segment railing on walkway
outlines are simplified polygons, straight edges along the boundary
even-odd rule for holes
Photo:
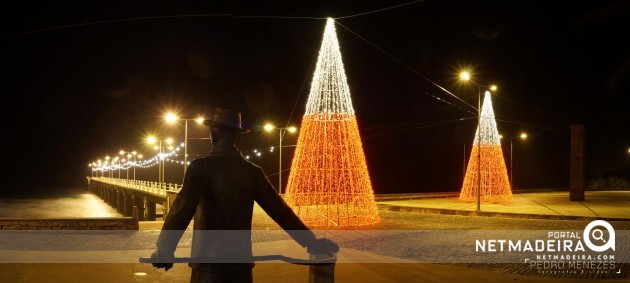
[[[167,191],[176,192],[180,192],[182,184],[164,183],[153,182],[141,180],[134,180],[114,178],[104,177],[88,177],[88,179],[118,186],[131,189],[142,191],[152,194],[165,197],[167,195]]]

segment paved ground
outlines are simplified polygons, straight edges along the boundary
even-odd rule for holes
[[[569,201],[569,191],[563,192],[547,192],[514,194],[514,200],[510,203],[481,203],[481,211],[490,216],[494,214],[512,214],[516,217],[554,219],[588,218],[607,219],[630,219],[630,195],[630,191],[586,191],[585,196],[585,201],[577,202]],[[462,215],[470,214],[477,210],[477,201],[461,201],[456,197],[448,197],[446,198],[435,198],[408,200],[382,201],[378,204],[384,209],[395,207],[399,209],[404,207],[409,211],[419,211],[423,209],[427,213],[458,213]]]
[[[520,230],[524,233],[553,230],[581,230],[592,220],[588,217],[572,220],[561,219],[488,217],[433,214],[380,210],[382,221],[374,225],[344,229],[318,229],[316,233],[327,235],[336,240],[341,246],[335,277],[337,282],[552,282],[630,282],[630,265],[618,264],[619,274],[543,274],[523,264],[505,263],[446,262],[437,264],[433,259],[463,257],[462,248],[468,245],[461,240],[486,233]],[[162,225],[161,221],[141,223],[142,232],[151,236],[138,239],[133,249],[116,248],[115,241],[83,243],[86,247],[97,246],[100,251],[90,252],[65,252],[66,263],[17,264],[13,263],[0,264],[0,282],[188,282],[191,270],[184,264],[177,264],[170,271],[158,270],[147,264],[134,263],[128,260],[149,255],[153,249],[155,238]],[[258,255],[280,253],[299,258],[305,255],[304,250],[293,242],[260,208],[256,207],[254,217],[254,253]],[[563,201],[563,193],[554,193],[546,195],[516,195],[519,205],[482,204],[482,210],[493,209],[508,213],[524,213],[556,215],[568,215],[572,212],[578,214],[586,212],[574,204]],[[628,192],[603,192],[595,194],[588,192],[586,202],[582,206],[602,217],[628,218]],[[255,282],[308,282],[308,267],[274,262],[257,264],[254,270]],[[451,208],[470,209],[468,204],[447,198],[403,201],[388,201],[387,205],[416,207],[451,203]],[[16,249],[0,251],[0,262],[3,257],[20,256],[27,258],[37,256]],[[180,241],[177,256],[187,256],[190,250],[190,238]],[[610,221],[617,230],[630,231],[630,221]],[[80,263],[84,259],[92,258],[97,252],[100,259],[110,259],[112,263]],[[628,253],[629,246],[618,246],[617,252]],[[461,233],[468,233],[469,237],[462,238]],[[436,245],[435,233],[439,233]],[[73,245],[67,238],[68,245]]]

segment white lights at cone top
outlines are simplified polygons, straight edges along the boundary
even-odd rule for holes
[[[314,74],[309,96],[306,107],[305,116],[318,113],[331,114],[347,114],[354,115],[350,93],[341,57],[339,43],[337,39],[334,21],[332,18],[328,18]]]
[[[500,138],[498,130],[492,105],[491,96],[490,92],[486,90],[485,94],[481,112],[480,122],[481,123],[477,126],[482,128],[477,128],[475,134],[474,145],[479,145],[479,133],[481,133],[481,145],[501,145]]]

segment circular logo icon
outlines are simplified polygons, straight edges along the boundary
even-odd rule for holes
[[[614,229],[611,224],[603,220],[596,220],[589,223],[585,228],[583,234],[583,238],[585,243],[587,247],[593,251],[598,252],[603,252],[609,249],[615,250],[615,233]],[[603,230],[598,228],[600,227],[605,228],[608,233],[608,239],[604,238],[605,234]],[[595,244],[592,240],[591,239],[595,240]]]

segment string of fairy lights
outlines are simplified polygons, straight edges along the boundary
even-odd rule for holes
[[[133,161],[133,155],[138,159],[142,159],[142,154],[134,154],[122,151],[122,156],[127,155],[127,158],[121,158],[118,156],[112,155],[113,157],[108,156],[88,164],[92,171],[106,171],[126,170],[134,167],[139,168],[150,168],[159,165],[160,160],[177,165],[184,165],[184,161],[173,158],[175,157],[183,155],[178,153],[184,148],[184,142],[175,147],[171,147],[170,152],[158,153],[151,158],[140,161]],[[262,158],[269,154],[276,152],[278,148],[277,146],[272,146],[265,148],[260,148],[242,151],[241,152],[246,159]],[[295,145],[283,145],[283,147],[295,147]],[[186,163],[190,164],[190,160]]]
[[[99,159],[89,164],[93,171],[127,170],[133,167],[140,168],[149,168],[158,165],[161,159],[162,161],[184,165],[183,161],[174,159],[171,157],[178,155],[178,153],[184,146],[183,142],[176,146],[167,146],[168,152],[160,152],[151,158],[147,159],[143,159],[143,155],[139,154],[135,151],[130,152],[126,152],[122,150],[119,153],[120,157],[115,155],[109,156],[109,155],[102,159]],[[136,160],[141,159],[141,162]]]

